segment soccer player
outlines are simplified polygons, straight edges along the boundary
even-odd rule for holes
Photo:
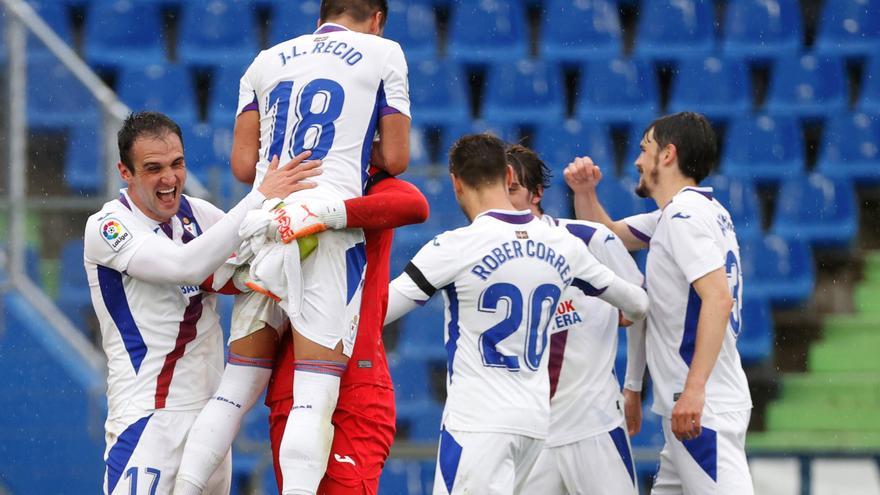
[[[232,170],[239,180],[260,185],[270,155],[288,156],[310,149],[313,158],[323,159],[322,175],[316,178],[317,188],[285,199],[295,222],[313,216],[303,202],[330,202],[336,215],[330,221],[333,225],[342,221],[344,200],[362,196],[371,163],[394,176],[403,172],[408,164],[410,119],[406,61],[398,43],[381,38],[388,11],[386,0],[321,0],[319,27],[314,33],[288,40],[260,53],[241,79],[232,153]],[[331,417],[337,401],[340,381],[355,342],[364,266],[364,237],[361,229],[339,229],[319,233],[316,250],[302,263],[300,274],[286,292],[302,296],[285,298],[281,304],[292,324],[295,359],[294,405],[280,454],[284,478],[284,494],[314,494],[326,468],[333,432]],[[229,360],[218,393],[229,401],[210,401],[193,431],[179,475],[181,482],[177,495],[197,493],[229,448],[245,413],[252,407],[269,380],[275,355],[279,329],[274,317],[254,319],[252,324],[232,324]],[[236,302],[235,314],[264,314],[266,302],[252,295]],[[308,233],[316,233],[321,224],[310,223]],[[373,144],[377,130],[381,140]]]
[[[108,417],[105,424],[106,437],[104,494],[170,493],[190,426],[218,384],[223,360],[223,343],[214,297],[201,290],[200,284],[228,258],[241,241],[237,230],[248,211],[259,208],[265,198],[277,198],[314,185],[295,182],[316,174],[317,163],[299,165],[308,154],[298,155],[291,163],[299,166],[277,169],[277,159],[269,166],[265,181],[226,214],[205,201],[182,194],[187,174],[180,128],[166,116],[149,111],[128,116],[118,134],[120,161],[117,168],[128,187],[87,220],[84,236],[84,260],[94,307],[101,327],[103,347],[108,359]],[[229,456],[208,483],[210,493],[228,493],[230,481]]]
[[[607,493],[621,495],[638,494],[620,387],[613,371],[618,343],[619,312],[615,307],[595,297],[589,297],[575,287],[569,287],[563,294],[550,322],[549,374],[550,378],[550,425],[546,443],[524,491],[530,493],[599,495]],[[529,210],[536,217],[550,225],[562,227],[583,242],[598,261],[629,282],[638,285],[643,284],[643,277],[629,253],[618,238],[604,226],[593,222],[553,218],[543,212],[541,201],[550,178],[550,170],[535,152],[518,144],[507,148],[507,160],[515,172],[510,189],[511,203],[519,210]],[[628,328],[628,341],[644,340],[643,321]]]
[[[424,246],[390,287],[387,322],[393,321],[442,290],[446,300],[446,348],[448,352],[447,400],[445,405],[434,487],[434,494],[461,493],[502,494],[523,493],[523,486],[543,446],[549,423],[549,377],[545,352],[548,342],[547,327],[565,290],[571,285],[619,306],[630,320],[642,319],[647,308],[647,297],[642,289],[617,277],[612,271],[597,262],[579,239],[534,217],[530,211],[515,211],[507,194],[513,172],[506,162],[503,142],[489,135],[463,136],[449,152],[451,178],[458,202],[472,223],[466,227],[441,234]]]
[[[342,377],[338,404],[333,416],[335,431],[327,471],[318,490],[320,495],[377,495],[381,471],[389,454],[395,431],[394,389],[389,372],[381,333],[386,309],[389,278],[389,260],[394,227],[426,221],[429,205],[418,189],[403,181],[378,172],[371,179],[366,196],[345,201],[346,226],[365,229],[367,264],[357,339],[346,372]],[[282,337],[278,358],[266,398],[266,405],[270,407],[270,432],[276,476],[280,492],[282,485],[282,475],[278,460],[278,453],[292,401],[293,361],[290,332]],[[321,209],[315,208],[315,214],[322,216]]]
[[[729,212],[712,196],[712,188],[698,187],[717,161],[716,135],[708,121],[698,113],[684,112],[660,118],[649,125],[640,143],[641,153],[635,163],[640,175],[636,193],[656,200],[658,211],[613,221],[602,208],[594,191],[602,173],[589,158],[577,158],[565,171],[566,180],[576,193],[576,214],[606,224],[632,249],[649,246],[646,277],[651,306],[648,316],[646,346],[648,367],[654,383],[654,412],[662,416],[665,442],[652,494],[750,494],[754,492],[743,446],[753,404],[735,342],[742,329],[741,311],[742,283],[739,248]]]

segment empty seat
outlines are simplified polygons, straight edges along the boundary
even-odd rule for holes
[[[745,296],[741,302],[738,301],[741,321],[741,330],[737,340],[737,347],[743,364],[747,366],[761,363],[772,355],[774,339],[774,326],[767,299]]]
[[[791,179],[784,182],[779,192],[772,231],[786,239],[800,239],[818,247],[848,247],[854,242],[858,228],[858,210],[854,188],[850,182],[830,179],[816,173],[809,176]]]
[[[231,64],[224,66],[219,66],[213,71],[208,96],[208,121],[217,126],[234,126],[239,97],[240,81],[248,67],[240,64]]]
[[[730,177],[762,183],[775,182],[781,179],[803,175],[804,167],[804,143],[801,128],[793,117],[760,115],[743,117],[734,121],[728,132],[722,160],[722,170]]]
[[[842,60],[837,58],[819,57],[813,55],[786,56],[777,61],[773,72],[766,109],[769,113],[791,115],[806,118],[822,118],[827,114],[844,109],[846,105],[846,76]]]
[[[61,130],[86,123],[90,124],[99,122],[99,115],[97,103],[92,95],[74,75],[59,61],[52,54],[35,54],[27,57],[28,88],[27,95],[27,111],[28,125],[37,128]]]
[[[603,176],[603,178],[597,187],[597,194],[601,203],[608,214],[612,219],[617,220],[634,215],[648,212],[656,209],[656,204],[653,200],[640,198],[635,193],[636,182],[630,179],[616,179],[613,175]]]
[[[484,120],[474,120],[443,127],[441,130],[441,156],[444,163],[448,156],[448,152],[452,145],[461,137],[465,135],[487,132],[494,135],[507,142],[517,142],[520,136],[516,126],[508,124],[501,124]],[[445,181],[447,176],[443,176]]]
[[[209,0],[184,3],[179,28],[179,52],[181,60],[191,65],[213,67],[229,64],[238,65],[242,60],[253,59],[258,53],[259,49],[254,10],[251,4],[244,0]]]
[[[214,126],[208,123],[185,123],[181,125],[183,134],[187,168],[189,172],[196,175],[206,185],[216,178],[226,177],[232,180],[232,176],[229,167],[232,143],[232,137],[231,126]]]
[[[320,0],[299,0],[295,1],[285,0],[275,0],[272,5],[272,14],[269,20],[268,38],[270,46],[316,31],[318,20],[320,16]]]
[[[708,55],[714,47],[714,20],[713,3],[701,0],[643,0],[640,7],[638,33],[634,52],[639,56],[663,62],[677,60],[684,57],[691,57]]]
[[[417,167],[431,165],[431,158],[426,129],[417,123],[411,125],[409,143],[410,147],[409,152],[409,167]]]
[[[434,11],[431,6],[405,0],[391,0],[389,4],[388,20],[384,32],[384,36],[400,43],[408,60],[422,60],[436,57],[438,49],[437,29]]]
[[[425,60],[409,64],[409,80],[410,96],[414,121],[429,125],[446,125],[466,122],[470,120],[469,102],[466,91],[468,83],[467,79],[458,64],[443,60]]]
[[[486,90],[485,105],[482,114],[488,121],[504,124],[526,124],[535,125],[540,123],[559,122],[564,116],[564,93],[559,67],[534,60],[521,60],[514,63],[502,63],[494,65],[490,68]]]
[[[405,178],[419,189],[428,201],[430,208],[429,221],[422,226],[425,230],[432,231],[424,240],[426,241],[441,231],[466,220],[459,207],[448,175],[444,174],[437,177],[412,176]]]
[[[96,122],[72,126],[67,135],[67,144],[65,154],[64,181],[73,190],[84,193],[95,193],[103,186],[107,171],[103,154],[104,146],[103,135],[97,121]]]
[[[425,306],[417,308],[406,315],[399,322],[400,335],[395,351],[405,359],[414,359],[418,357],[425,359],[445,361],[447,357],[444,341],[444,306],[442,294],[436,294]]]
[[[791,306],[807,302],[813,293],[815,283],[815,271],[811,248],[802,240],[788,240],[776,235],[746,237],[738,236],[742,269],[748,295],[758,298],[767,299],[777,306]]]
[[[815,46],[818,53],[843,56],[863,56],[877,53],[877,47],[880,42],[880,0],[837,0],[832,2],[825,2],[819,22]]]
[[[85,333],[87,332],[87,323],[93,313],[88,281],[83,262],[83,240],[72,240],[66,242],[62,248],[60,258],[60,270],[58,284],[58,295],[56,301],[59,307],[67,316],[75,326]],[[33,282],[40,282],[36,278]]]
[[[673,80],[669,108],[670,113],[696,109],[711,120],[728,120],[748,111],[751,106],[751,88],[748,69],[740,59],[710,56],[684,59],[680,62]]]
[[[741,239],[748,237],[756,237],[761,235],[760,205],[756,189],[751,182],[728,178],[720,175],[712,175],[702,185],[713,187],[713,195],[728,211],[735,226],[737,237]]]
[[[521,4],[497,0],[464,0],[455,4],[450,22],[449,55],[455,60],[468,63],[488,63],[517,60],[523,58],[528,54],[527,35],[527,28],[524,9]]]
[[[607,58],[621,55],[623,51],[621,27],[616,5],[609,0],[550,0],[546,8],[546,13],[543,17],[541,33],[540,50],[541,57],[545,60],[576,64],[590,58]]]
[[[876,114],[880,114],[880,54],[875,54],[866,64],[862,81],[861,90],[861,96],[858,104],[858,108],[864,111]]]
[[[606,125],[570,119],[565,121],[561,126],[557,123],[544,124],[537,128],[533,143],[533,148],[553,171],[554,175],[561,177],[564,169],[574,158],[582,156],[590,156],[595,163],[601,167],[605,175],[614,175],[614,156],[610,130]]]
[[[197,118],[196,103],[196,95],[191,75],[187,69],[179,65],[149,65],[140,67],[126,67],[121,71],[117,85],[117,92],[121,100],[131,108],[137,110],[153,110],[163,112],[179,122],[192,122]]]
[[[653,119],[657,111],[657,82],[654,72],[643,62],[630,59],[613,58],[611,59],[589,61],[583,68],[578,93],[577,114],[580,119],[587,121],[621,122],[625,123],[634,122],[643,125]]]
[[[161,63],[165,61],[161,13],[157,4],[125,0],[94,0],[90,7],[90,12],[86,19],[85,34],[85,57],[93,66],[117,68],[121,65],[141,65]]]
[[[779,56],[793,54],[799,51],[802,41],[802,23],[800,7],[797,0],[730,0],[727,4],[724,26],[722,47],[726,54],[754,60],[771,59]]]
[[[880,119],[880,115],[872,114],[843,112],[834,116],[827,125],[823,134],[823,141],[818,161],[818,171],[831,178],[852,179],[859,183],[875,183],[880,180]]]

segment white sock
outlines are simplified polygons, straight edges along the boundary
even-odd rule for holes
[[[340,378],[346,367],[344,364],[322,361],[297,361],[294,376],[293,407],[289,415],[280,447],[279,458],[282,474],[284,495],[314,495],[326,470],[334,431],[331,420],[338,399]]]
[[[240,427],[244,415],[251,409],[262,392],[266,388],[272,372],[272,359],[246,358],[230,353],[229,362],[224,371],[217,393],[204,407],[189,432],[177,477],[175,495],[185,495],[201,493],[216,469],[224,460]],[[177,486],[184,487],[181,480],[197,488],[195,492],[187,491],[177,492]]]

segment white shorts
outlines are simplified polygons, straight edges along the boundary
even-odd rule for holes
[[[671,419],[663,418],[662,423],[665,440],[665,444],[660,456],[660,467],[655,479],[651,495],[754,495],[754,489],[745,453],[745,438],[751,410],[718,414],[714,414],[704,411],[701,421],[702,433],[698,438],[682,442],[676,439],[671,430]]]
[[[106,428],[105,472],[103,489],[105,495],[156,494],[168,494],[172,492],[188,434],[200,410],[179,412],[160,410],[149,415],[129,421],[107,421]],[[207,483],[204,494],[228,494],[231,486],[231,451]]]
[[[533,469],[545,441],[515,434],[465,432],[443,429],[441,435],[433,491],[434,495],[478,494],[483,495],[509,495],[523,493],[525,483]]]
[[[286,316],[280,305],[270,298],[258,292],[249,292],[235,295],[235,301],[233,306],[229,343],[236,341],[262,329],[267,324],[280,333],[286,321]]]
[[[561,446],[544,448],[527,483],[524,494],[614,495],[638,495],[638,490],[631,448],[624,424],[614,430]]]

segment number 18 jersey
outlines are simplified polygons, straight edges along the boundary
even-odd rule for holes
[[[278,155],[281,165],[305,150],[312,150],[311,159],[323,159],[323,173],[313,179],[321,193],[344,199],[361,196],[368,177],[368,168],[373,141],[379,118],[392,113],[410,114],[406,62],[402,50],[396,42],[372,35],[351,31],[340,25],[326,23],[314,33],[294,38],[261,52],[255,59],[240,81],[237,115],[245,111],[259,110],[260,119],[260,150],[255,187],[261,183],[272,157]]]
[[[547,325],[565,289],[571,285],[587,290],[604,290],[615,278],[614,273],[596,261],[579,240],[563,229],[548,225],[527,212],[491,210],[478,216],[470,226],[441,234],[422,248],[392,285],[401,294],[415,301],[424,301],[441,289],[446,303],[445,334],[447,357],[447,399],[443,416],[444,427],[449,430],[517,434],[540,439],[546,438],[549,424],[549,382],[546,352],[548,345]]]

